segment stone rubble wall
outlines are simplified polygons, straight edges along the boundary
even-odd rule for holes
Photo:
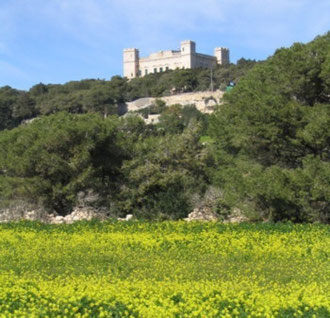
[[[12,222],[21,221],[19,220],[38,221],[53,224],[61,224],[63,223],[70,224],[76,221],[96,219],[105,220],[106,218],[106,214],[102,212],[98,211],[91,207],[76,207],[71,214],[65,216],[61,216],[56,214],[48,214],[47,212],[36,209],[34,210],[19,211],[19,213],[16,211],[10,209],[1,211],[0,216],[0,223]]]
[[[104,211],[96,210],[91,207],[76,207],[71,214],[65,216],[61,216],[54,214],[43,213],[39,210],[32,210],[17,214],[9,210],[0,212],[0,223],[15,222],[23,220],[33,221],[37,221],[50,224],[71,224],[75,222],[84,220],[89,221],[93,219],[104,221],[110,218]],[[211,221],[216,222],[221,220],[210,208],[201,207],[193,210],[184,220],[189,222],[194,221]],[[246,222],[249,220],[240,213],[232,213],[234,214],[223,220],[223,223],[235,223]],[[135,218],[131,213],[122,218],[117,218],[118,221],[129,221]]]
[[[156,99],[161,100],[165,102],[166,106],[170,106],[176,104],[180,104],[183,106],[190,105],[194,104],[198,110],[204,113],[213,113],[214,109],[217,104],[221,104],[221,99],[223,95],[223,91],[217,90],[215,91],[210,91],[196,92],[186,93],[169,96],[162,97],[158,98],[149,97],[141,98],[131,102],[127,102],[127,112],[133,112],[148,107],[155,103]]]

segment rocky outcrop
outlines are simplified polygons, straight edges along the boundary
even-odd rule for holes
[[[157,98],[147,97],[138,99],[132,102],[127,102],[127,111],[132,112],[148,107],[156,103],[156,98],[165,102],[166,106],[170,106],[175,104],[179,104],[183,106],[190,105],[194,104],[198,110],[205,113],[209,113],[213,112],[216,105],[221,103],[221,99],[223,95],[223,92],[219,90],[215,91],[192,92]]]
[[[104,220],[106,219],[106,214],[95,209],[90,207],[76,207],[71,214],[64,216],[60,216],[50,215],[49,221],[48,222],[52,224],[63,224],[61,223],[70,224],[79,221],[85,220],[88,221],[93,219]]]
[[[48,222],[49,220],[49,216],[45,211],[41,209],[22,206],[15,206],[17,207],[13,207],[6,209],[2,209],[0,212],[0,223],[16,221],[23,220],[35,221]]]
[[[198,207],[200,208],[195,208],[189,215],[188,213],[188,217],[183,220],[190,222],[191,221],[218,221],[219,219],[219,218],[215,213],[211,211],[211,209],[203,207]]]
[[[220,216],[213,212],[211,208],[207,207],[203,206],[205,207],[199,207],[194,209],[184,220],[189,222],[192,221],[212,221],[216,222],[221,220],[224,223],[236,223],[247,222],[248,218],[242,214],[240,210],[236,208],[233,209],[232,214],[227,215],[223,218],[224,217],[221,218]]]
[[[19,211],[15,210],[4,210],[0,211],[0,223],[15,222],[23,220],[35,221],[39,221],[44,223],[53,224],[71,224],[75,222],[84,220],[89,221],[95,219],[103,221],[110,218],[107,213],[107,209],[96,209],[92,207],[86,206],[83,207],[79,206],[74,209],[71,213],[65,216],[62,216],[55,213],[49,214],[44,211],[36,209],[34,210]],[[128,221],[133,219],[133,214],[129,214],[122,218],[117,218],[117,220],[122,221]]]
[[[131,214],[127,214],[125,218],[118,218],[119,221],[128,221],[132,219],[133,219],[133,215]]]
[[[96,219],[101,220],[105,220],[107,217],[105,211],[95,209],[91,207],[76,207],[71,214],[65,216],[61,216],[54,213],[53,214],[49,214],[44,211],[40,210],[30,210],[22,211],[18,212],[14,210],[5,210],[1,211],[0,216],[0,223],[9,222],[13,222],[22,220],[37,221],[53,224],[63,224],[61,223],[70,224],[78,221]]]
[[[240,223],[249,221],[249,219],[245,216],[244,215],[240,209],[236,208],[235,207],[232,211],[232,212],[224,221],[224,223]]]

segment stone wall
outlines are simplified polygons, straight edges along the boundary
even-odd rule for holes
[[[141,98],[134,101],[126,104],[128,112],[133,112],[148,107],[155,103],[156,99],[160,99],[166,103],[166,106],[170,106],[176,104],[180,104],[183,106],[190,105],[194,104],[198,110],[204,113],[210,113],[214,111],[215,105],[220,104],[223,92],[219,90],[215,91],[210,91],[198,92],[186,93],[169,96],[158,98],[146,97],[148,98]]]

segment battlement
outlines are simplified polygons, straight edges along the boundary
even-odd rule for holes
[[[127,48],[123,50],[123,58],[124,76],[130,79],[139,76],[143,76],[148,74],[183,68],[213,68],[218,64],[229,64],[229,48],[220,47],[214,48],[214,56],[198,53],[196,53],[196,42],[189,40],[185,40],[180,42],[180,50],[169,50],[152,53],[147,57],[139,58],[139,50],[135,48]]]

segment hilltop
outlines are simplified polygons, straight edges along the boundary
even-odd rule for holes
[[[53,114],[59,111],[66,111],[73,114],[94,113],[100,113],[105,116],[116,114],[122,115],[125,111],[125,103],[144,97],[156,97],[169,96],[188,92],[205,91],[211,89],[211,74],[209,70],[204,69],[184,70],[177,70],[154,74],[150,74],[142,78],[136,78],[130,81],[117,75],[110,80],[103,80],[91,79],[69,82],[63,85],[57,84],[46,84],[40,83],[34,86],[28,91],[20,91],[7,86],[0,88],[0,130],[14,128],[24,120],[28,120],[37,116]],[[230,81],[238,82],[241,77],[258,62],[242,59],[235,64],[217,67],[212,74],[213,88],[224,90]]]

